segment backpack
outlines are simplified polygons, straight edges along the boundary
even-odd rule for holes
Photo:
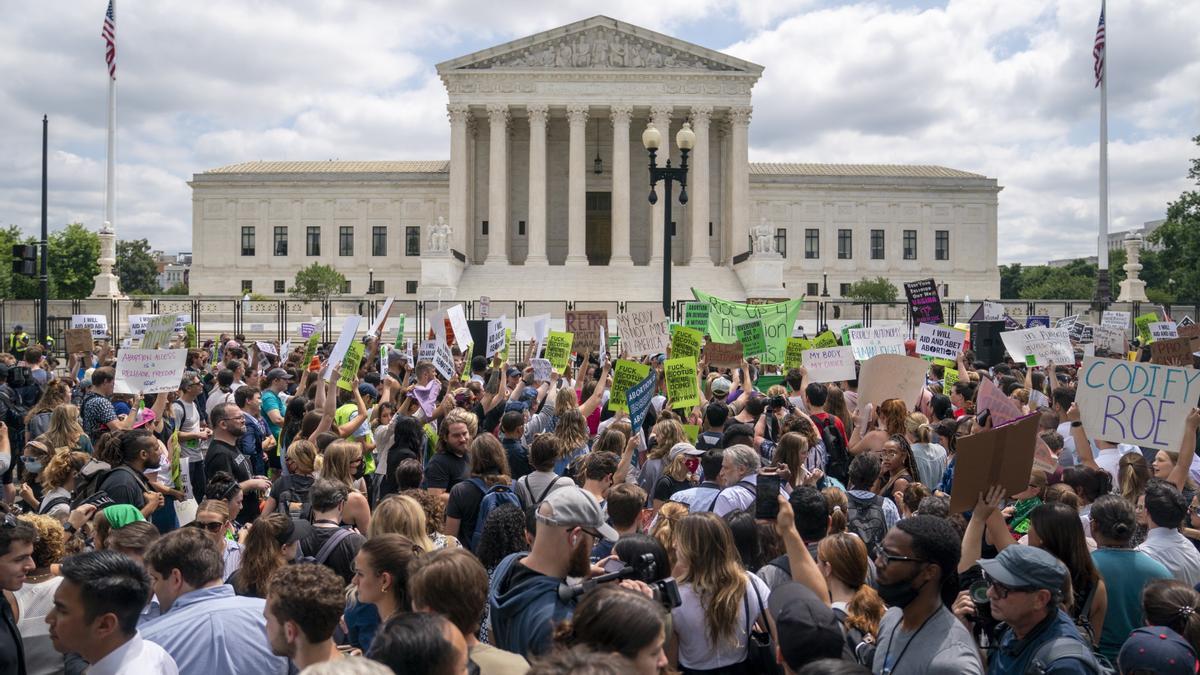
[[[1106,658],[1095,654],[1092,649],[1081,640],[1069,637],[1060,637],[1043,644],[1035,653],[1030,662],[1026,672],[1032,675],[1042,675],[1048,671],[1055,661],[1066,658],[1071,658],[1081,662],[1086,670],[1095,675],[1116,675],[1117,671]]]
[[[10,448],[23,448],[25,426],[24,419],[28,411],[27,407],[22,405],[11,388],[0,384],[0,403],[3,407],[3,421],[8,429]]]
[[[469,550],[475,550],[482,532],[488,515],[495,509],[506,504],[512,504],[518,508],[522,508],[521,502],[511,487],[504,485],[494,485],[488,488],[480,477],[472,477],[468,481],[483,493],[483,497],[478,508],[474,530],[469,541]]]
[[[850,531],[858,535],[867,547],[869,559],[874,559],[879,545],[887,532],[887,528],[882,505],[882,497],[875,495],[868,499],[864,499],[847,492],[849,512],[848,527]]]
[[[845,485],[848,481],[848,471],[850,463],[850,456],[842,435],[838,430],[833,416],[827,414],[822,417],[814,417],[813,420],[820,434],[822,442],[826,450],[826,461],[825,474],[837,479]]]
[[[554,488],[562,477],[556,476],[547,486],[529,507],[534,507],[540,504]],[[525,482],[525,488],[532,499],[533,497],[533,493],[529,484],[529,473],[523,479]]]
[[[855,661],[861,665],[869,667],[873,662],[877,646],[874,636],[858,629],[847,625],[845,621],[848,616],[844,610],[833,608],[833,612],[843,631],[847,649],[854,655]]]
[[[296,519],[310,520],[311,504],[309,498],[310,487],[302,487],[293,485],[274,495],[276,502],[275,512]],[[297,503],[301,505],[297,508],[292,506]]]
[[[125,471],[134,477],[147,493],[150,488],[144,476],[128,466],[123,464],[113,468],[108,464],[99,460],[93,459],[80,471],[75,492],[70,503],[72,509],[76,508],[82,504],[94,502],[98,495],[108,496],[100,487],[108,476],[118,471]],[[110,497],[108,503],[113,503]]]
[[[27,407],[35,405],[40,398],[42,391],[42,386],[33,378],[31,367],[19,364],[9,367],[8,384],[17,394],[20,402]]]

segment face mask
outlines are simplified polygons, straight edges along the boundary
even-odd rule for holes
[[[365,474],[365,461],[360,461],[354,473],[354,478],[359,479],[363,478]]]
[[[915,574],[908,579],[888,584],[875,580],[875,587],[882,600],[890,607],[904,608],[915,600],[924,584],[920,587],[913,587],[912,582],[916,575]]]
[[[30,473],[35,475],[41,472],[43,468],[43,463],[36,461],[31,461],[24,464],[26,471]]]

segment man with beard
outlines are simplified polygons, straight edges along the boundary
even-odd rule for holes
[[[341,654],[331,638],[345,607],[344,583],[336,573],[323,565],[302,563],[282,567],[273,574],[269,583],[264,611],[267,637],[273,654],[289,657],[297,669],[302,671],[310,665],[341,658]]]
[[[448,501],[451,488],[458,483],[467,480],[469,471],[467,455],[477,426],[477,419],[474,414],[460,408],[454,408],[446,415],[438,429],[439,437],[437,451],[430,460],[425,470],[425,487],[429,493],[442,499],[444,505]]]
[[[120,435],[108,440],[97,451],[97,459],[108,462],[112,468],[100,478],[97,492],[103,492],[117,504],[129,504],[142,511],[145,516],[153,512],[157,507],[146,509],[149,499],[163,504],[163,496],[152,489],[144,474],[148,470],[160,468],[163,450],[163,444],[145,429],[116,432]]]
[[[590,495],[575,485],[553,490],[539,506],[536,513],[536,531],[531,551],[511,554],[499,563],[493,575],[488,598],[491,619],[493,644],[499,648],[528,657],[544,653],[550,650],[553,626],[572,615],[576,600],[561,599],[558,590],[568,577],[587,577],[590,573],[590,552],[598,539],[617,542],[617,532],[606,523],[604,512]]]
[[[243,507],[235,519],[243,523],[253,522],[260,513],[260,502],[259,491],[270,488],[270,482],[264,478],[252,476],[250,459],[236,449],[237,441],[246,431],[246,420],[241,410],[233,403],[222,403],[215,406],[209,417],[209,424],[213,431],[211,441],[205,457],[204,466],[206,475],[212,477],[219,471],[225,471],[232,475],[243,491]]]
[[[890,608],[881,620],[872,670],[876,675],[915,675],[924,673],[954,675],[983,674],[983,669],[972,636],[947,607],[958,591],[957,568],[961,553],[960,537],[948,521],[932,516],[918,515],[901,521],[886,534],[876,552],[877,592]]]

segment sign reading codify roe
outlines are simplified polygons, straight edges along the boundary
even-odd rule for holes
[[[1200,395],[1200,372],[1195,369],[1086,356],[1079,372],[1077,401],[1084,427],[1090,438],[1170,450],[1178,449],[1185,430],[1185,419]]]

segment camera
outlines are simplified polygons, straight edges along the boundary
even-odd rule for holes
[[[781,395],[777,395],[769,399],[768,405],[772,408],[789,408],[789,402],[787,398]]]
[[[681,600],[677,583],[672,577],[657,580],[657,565],[653,554],[645,553],[637,557],[629,564],[616,571],[590,578],[577,585],[559,584],[558,595],[561,601],[567,602],[575,599],[602,584],[627,579],[639,580],[650,586],[654,599],[669,610],[680,606]]]

